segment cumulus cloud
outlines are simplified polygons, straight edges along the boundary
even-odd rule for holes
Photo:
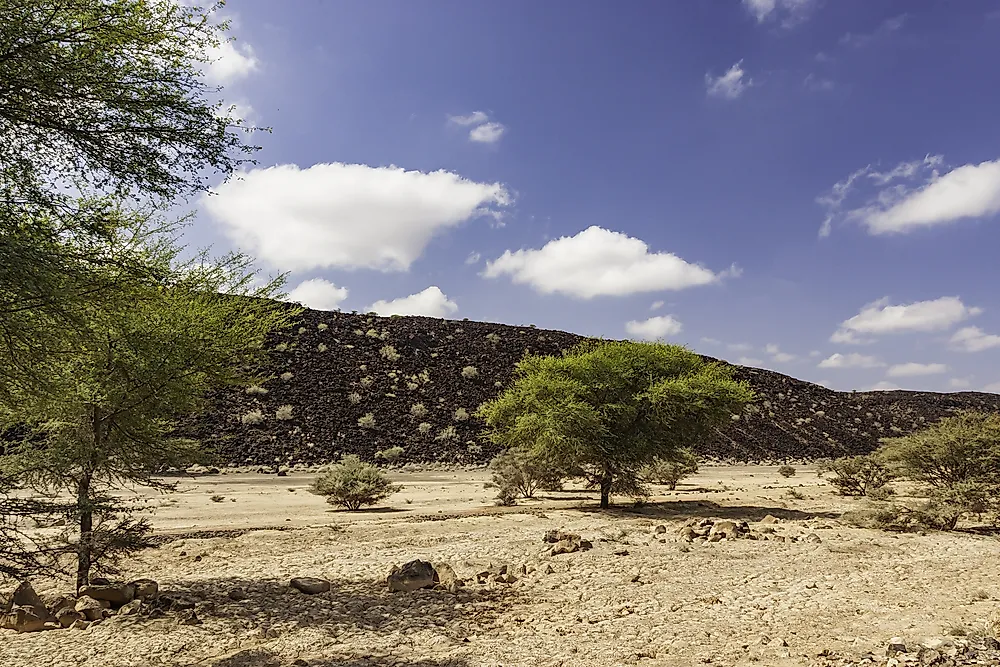
[[[649,310],[653,311],[657,310],[661,308],[665,305],[665,302],[661,300],[657,300],[652,303]]]
[[[876,357],[857,353],[852,353],[846,354],[836,353],[819,362],[818,367],[823,368],[871,368],[884,367],[885,363],[881,361]]]
[[[204,74],[206,82],[216,85],[229,85],[248,76],[259,68],[260,63],[254,52],[253,48],[248,44],[239,44],[232,38],[209,49],[206,53],[209,62],[204,65]]]
[[[738,358],[737,365],[758,367],[763,366],[763,360],[750,357],[742,356]]]
[[[759,24],[780,17],[782,26],[788,28],[798,24],[807,18],[816,5],[817,0],[743,0],[743,5],[756,19]]]
[[[870,165],[856,171],[816,200],[827,212],[820,230],[820,236],[827,236],[835,223],[858,223],[873,235],[900,234],[968,219],[988,218],[1000,213],[1000,159],[961,166],[942,173],[943,157],[927,155],[923,160],[902,163],[887,171],[879,171]]]
[[[714,283],[735,273],[735,268],[717,273],[667,252],[651,252],[645,241],[593,225],[571,237],[563,237],[550,241],[539,249],[508,250],[496,260],[489,262],[482,275],[490,279],[509,274],[514,283],[529,285],[542,294],[559,293],[583,299],[606,295],[620,296],[638,293],[682,289]]]
[[[348,295],[348,288],[338,287],[331,282],[321,278],[313,278],[300,283],[288,294],[287,301],[299,303],[310,308],[320,310],[336,310]]]
[[[359,164],[327,163],[305,168],[290,164],[251,170],[218,186],[213,195],[202,197],[202,206],[233,241],[272,266],[289,271],[304,271],[325,268],[367,268],[385,271],[405,271],[420,256],[433,236],[479,216],[500,216],[500,210],[512,201],[503,184],[472,181],[449,171],[422,172],[394,167],[375,167]]]
[[[712,76],[711,73],[706,73],[705,78],[706,89],[709,96],[733,100],[741,96],[753,83],[751,78],[743,79],[745,73],[743,69],[741,60],[733,65],[724,73],[716,77]]]
[[[682,329],[682,323],[670,315],[652,317],[642,321],[633,320],[626,323],[625,328],[627,333],[631,336],[645,340],[655,340],[678,334]]]
[[[777,363],[785,363],[793,361],[797,358],[796,355],[782,351],[776,344],[769,344],[765,346],[765,352],[771,356],[771,360]]]
[[[949,387],[953,389],[966,389],[970,387],[972,381],[972,377],[954,378],[949,379]]]
[[[375,302],[366,308],[366,312],[374,312],[383,317],[393,315],[415,315],[441,318],[454,313],[458,310],[457,304],[446,296],[438,286],[430,286],[421,292],[389,301],[381,300]]]
[[[957,330],[950,340],[950,344],[954,349],[966,352],[978,352],[997,347],[1000,347],[1000,335],[985,333],[980,327],[970,326]]]
[[[887,377],[910,377],[940,374],[947,372],[948,368],[945,364],[937,363],[922,363],[910,362],[891,366],[887,372]]]
[[[448,115],[449,122],[460,126],[470,127],[468,135],[470,141],[478,143],[497,143],[506,131],[506,126],[498,122],[490,120],[489,115],[482,111],[475,111],[467,115]]]
[[[880,381],[871,387],[868,391],[891,391],[898,390],[901,388],[899,386],[893,383],[886,381]]]
[[[915,302],[910,304],[892,305],[887,296],[864,306],[858,314],[842,322],[839,328],[831,337],[831,342],[845,344],[860,344],[874,342],[869,336],[913,331],[928,332],[945,330],[964,320],[982,313],[982,309],[977,307],[967,307],[958,296],[949,296],[932,300]]]

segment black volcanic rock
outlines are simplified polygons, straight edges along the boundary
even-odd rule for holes
[[[423,317],[390,317],[305,310],[300,325],[272,337],[272,371],[276,377],[265,383],[266,395],[235,389],[215,392],[205,413],[187,420],[181,430],[215,449],[222,463],[276,466],[294,463],[325,463],[351,452],[373,461],[377,451],[398,445],[406,450],[400,461],[485,462],[498,452],[480,437],[481,424],[472,416],[465,420],[455,419],[460,408],[472,415],[481,403],[495,396],[510,380],[515,365],[526,353],[557,354],[584,339],[564,332],[479,322],[446,320]],[[1000,395],[971,392],[945,394],[926,392],[837,392],[768,370],[736,366],[736,378],[746,380],[757,394],[757,401],[706,442],[690,443],[702,456],[743,461],[806,459],[868,452],[877,447],[879,438],[911,432],[960,409],[1000,410]],[[266,417],[260,424],[243,424],[242,416],[259,409]],[[292,405],[291,419],[276,419],[277,408]],[[423,403],[428,414],[417,418],[410,413],[414,403]],[[371,412],[375,424],[369,428],[360,427],[357,420]],[[439,437],[449,427],[454,427],[455,438]],[[476,369],[473,378],[462,375],[465,367]],[[428,434],[420,431],[422,421],[432,425]],[[354,404],[348,395],[356,392],[362,399]],[[386,346],[392,346],[399,359],[393,358]]]

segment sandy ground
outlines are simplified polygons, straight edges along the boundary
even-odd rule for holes
[[[660,488],[648,504],[599,511],[594,494],[578,490],[546,494],[513,508],[494,508],[484,472],[401,473],[393,476],[405,487],[382,508],[354,513],[335,510],[306,490],[313,476],[217,475],[182,480],[176,493],[148,498],[156,534],[181,536],[199,531],[248,529],[242,535],[206,538],[182,537],[146,551],[126,564],[125,577],[154,577],[165,591],[183,592],[197,600],[201,625],[180,626],[174,618],[114,617],[89,629],[19,635],[0,630],[0,665],[62,666],[213,665],[217,667],[300,665],[490,666],[533,665],[827,665],[827,654],[850,656],[883,651],[890,636],[917,641],[959,629],[979,630],[998,606],[999,539],[967,533],[891,534],[848,527],[837,517],[864,502],[839,497],[807,468],[788,480],[769,467],[706,467],[674,493]],[[463,578],[494,564],[529,570],[512,584],[470,585],[456,595],[434,590],[391,594],[383,581],[390,566],[416,558],[450,562]],[[779,518],[774,536],[818,536],[820,541],[731,540],[690,545],[677,539],[677,530],[692,518],[737,518],[754,524],[769,514]],[[575,532],[594,542],[592,550],[555,556],[543,555],[542,534],[555,527]],[[287,586],[293,576],[320,576],[333,582],[331,592],[308,597]],[[50,595],[67,589],[64,582],[40,582],[38,589]],[[232,600],[228,594],[238,587],[246,599]]]

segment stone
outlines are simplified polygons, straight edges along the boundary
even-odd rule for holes
[[[548,530],[543,537],[543,542],[550,543],[557,543],[564,540],[576,541],[580,540],[580,536],[576,534],[565,532],[561,530]]]
[[[901,637],[894,637],[889,640],[886,650],[886,657],[892,657],[900,653],[907,653],[907,648],[904,641]]]
[[[230,589],[227,593],[227,597],[231,600],[236,601],[240,601],[244,600],[248,597],[246,592],[242,588],[236,587],[237,588]]]
[[[458,577],[455,571],[449,563],[443,563],[434,564],[438,585],[451,593],[457,593],[463,582]]]
[[[122,606],[117,612],[121,615],[135,615],[140,612],[142,605],[142,600],[138,599],[134,599],[134,600]]]
[[[546,564],[543,568],[542,570],[543,574],[549,575],[554,573],[554,568],[550,565],[552,564]]]
[[[141,578],[130,582],[127,584],[133,588],[134,598],[144,601],[150,600],[154,600],[158,597],[159,593],[158,583],[154,580],[146,578]]]
[[[313,577],[297,577],[290,580],[290,586],[305,594],[312,595],[328,592],[331,587],[330,581]]]
[[[432,563],[418,559],[405,563],[401,568],[396,568],[387,576],[386,581],[390,591],[409,592],[424,588],[429,588],[435,585],[436,573]]]
[[[563,539],[553,545],[549,551],[549,555],[558,555],[568,553],[574,553],[580,549],[580,542],[568,539]]]
[[[780,519],[772,515],[768,514],[762,519],[758,522],[765,525],[774,524],[780,523]]]
[[[685,526],[680,529],[679,533],[679,537],[683,540],[688,542],[692,542],[698,536],[694,529],[690,526]]]
[[[814,533],[808,533],[802,540],[808,543],[821,543],[822,541],[820,537]]]
[[[177,622],[180,625],[201,625],[202,621],[197,615],[194,609],[187,609],[178,613]]]
[[[89,621],[98,621],[102,619],[106,616],[106,611],[111,607],[111,603],[106,600],[97,600],[87,595],[81,595],[76,601],[74,609],[84,615],[82,616]]]
[[[73,609],[75,605],[76,600],[75,596],[63,595],[56,598],[50,603],[47,606],[51,615],[56,616],[61,609]]]
[[[709,535],[710,537],[714,535],[721,534],[728,538],[736,537],[738,529],[738,525],[735,521],[729,520],[724,520],[716,522],[712,526]]]
[[[25,581],[20,583],[4,606],[0,618],[0,628],[12,629],[18,632],[35,632],[47,629],[46,624],[53,620],[48,609],[29,582]]]
[[[79,593],[81,597],[86,596],[94,599],[108,602],[111,606],[116,608],[124,605],[133,600],[135,596],[135,589],[129,584],[105,584],[97,585],[91,584],[80,588]]]
[[[655,529],[654,530],[654,534],[658,535],[663,534],[667,532],[667,529],[665,525],[661,524],[662,525],[657,525]]]
[[[74,630],[86,630],[91,624],[91,622],[84,620],[75,620],[71,625],[69,629]]]
[[[67,628],[71,627],[78,621],[86,622],[86,619],[83,613],[71,607],[65,607],[57,611],[55,615],[58,622],[62,627]]]

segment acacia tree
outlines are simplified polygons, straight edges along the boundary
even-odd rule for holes
[[[601,508],[608,508],[612,493],[642,495],[642,467],[656,459],[671,459],[687,446],[695,444],[754,398],[746,384],[733,380],[730,368],[721,364],[704,362],[698,355],[680,346],[655,343],[619,342],[584,343],[561,356],[528,356],[517,365],[514,382],[499,397],[480,406],[479,415],[487,425],[486,437],[505,448],[521,447],[550,459],[560,469],[577,471],[601,491]]]
[[[181,248],[169,231],[159,231],[144,215],[119,212],[121,222],[105,252],[112,258],[129,258],[144,262],[159,279],[156,283],[109,275],[116,299],[93,303],[87,310],[83,325],[72,334],[72,347],[51,358],[46,370],[54,375],[47,391],[21,391],[0,409],[0,425],[19,425],[24,436],[0,461],[4,474],[42,492],[69,492],[76,499],[64,508],[77,525],[77,587],[87,584],[96,561],[112,559],[136,547],[147,526],[131,518],[124,503],[109,492],[114,486],[129,485],[170,488],[154,475],[167,467],[186,467],[202,457],[201,444],[173,436],[176,418],[201,408],[207,390],[226,385],[259,383],[264,340],[270,331],[287,325],[298,311],[272,301],[279,295],[280,278],[258,287],[246,257],[233,254],[214,262],[203,253],[186,262],[180,258]]]

